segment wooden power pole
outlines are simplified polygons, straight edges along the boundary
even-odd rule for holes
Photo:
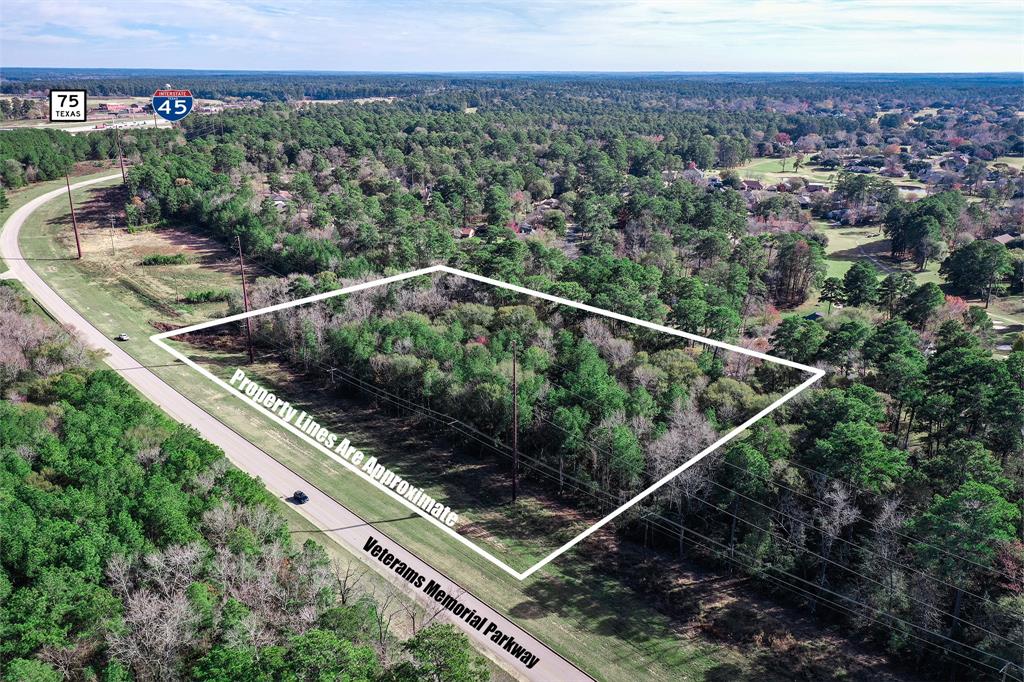
[[[245,313],[249,313],[249,306],[247,294],[247,287],[245,279],[244,261],[241,243],[239,234],[237,238],[243,297],[243,305]],[[254,362],[254,358],[252,342],[252,333],[251,318],[246,318],[247,344],[250,364]]]
[[[65,174],[68,193],[69,205],[70,205],[72,221],[76,244],[77,254],[78,259],[82,259],[82,254],[76,216],[72,198],[69,177],[67,171]]]
[[[115,128],[115,135],[117,143],[119,158],[120,168],[122,173],[123,183],[126,184],[126,175],[123,157],[121,142],[121,138],[119,128]]]
[[[518,445],[518,416],[517,381],[517,346],[515,340],[512,343],[512,389],[513,411],[513,425],[512,442],[513,454],[512,499],[514,503],[517,499],[519,458]]]
[[[108,216],[110,223],[110,231],[111,251],[113,257],[116,254],[114,242],[114,220],[115,218],[113,213],[110,213]]]

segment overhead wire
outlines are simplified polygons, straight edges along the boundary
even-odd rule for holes
[[[350,384],[404,408],[430,417],[439,419],[449,427],[503,455],[508,456],[504,451],[508,446],[500,447],[487,439],[487,436],[470,425],[451,416],[397,395],[361,377],[347,373],[337,368],[332,368],[321,362],[313,362],[319,366],[346,378]],[[812,556],[869,582],[885,588],[884,584],[859,571],[781,536],[776,537],[800,552]],[[962,617],[954,615],[908,594],[915,602],[942,615],[953,619],[960,623],[1009,642],[1006,638]],[[694,493],[692,497],[702,502],[709,508],[716,509],[757,530],[775,536],[771,530],[752,523],[734,513],[719,507],[714,503]],[[802,523],[806,522],[747,496],[708,477],[710,483],[755,503],[769,511],[781,514]],[[560,480],[564,474],[556,478],[553,467],[525,454],[520,454],[521,459],[529,460],[536,472],[545,473],[553,480]],[[594,498],[598,491],[615,501],[614,496],[600,488],[595,488],[571,477],[567,477],[578,485],[573,487]],[[857,549],[871,551],[836,535],[835,540],[841,540]],[[264,340],[287,352],[289,347],[282,344]],[[962,589],[933,577],[925,575],[954,589]],[[674,522],[657,515],[660,520],[675,526]],[[662,530],[675,531],[659,524]],[[605,454],[610,454],[605,450],[597,449]],[[544,465],[550,472],[543,471]]]

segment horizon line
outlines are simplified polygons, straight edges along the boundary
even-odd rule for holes
[[[819,75],[938,76],[1024,75],[1024,70],[984,71],[851,71],[751,70],[747,71],[727,70],[630,70],[618,69],[596,70],[583,69],[575,70],[374,70],[361,69],[347,70],[305,69],[244,69],[209,67],[205,68],[77,66],[33,66],[8,65],[0,67],[0,72],[21,69],[76,71],[121,71],[142,72],[264,74],[329,75],[557,75],[572,75],[576,74],[597,75],[611,74],[622,75]]]

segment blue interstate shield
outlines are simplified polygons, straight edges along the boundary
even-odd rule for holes
[[[189,90],[157,90],[152,97],[152,105],[154,112],[166,120],[173,122],[181,120],[191,112],[193,105],[193,96]]]

